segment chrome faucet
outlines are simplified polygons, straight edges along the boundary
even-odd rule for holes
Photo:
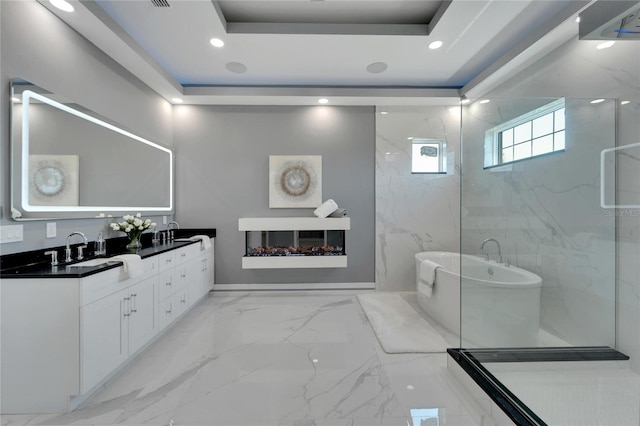
[[[173,241],[174,237],[173,230],[169,228],[173,225],[175,225],[176,229],[180,230],[180,227],[178,223],[174,221],[172,221],[168,223],[167,228],[167,237],[168,241]]]
[[[497,262],[499,263],[503,263],[500,244],[499,243],[496,239],[490,238],[485,240],[484,240],[481,246],[481,250],[485,255],[485,259],[489,261],[489,254],[485,253],[484,249],[485,245],[489,242],[495,242],[497,246],[498,251],[498,255]]]
[[[84,258],[83,253],[83,249],[87,247],[88,243],[87,236],[86,238],[85,234],[79,231],[74,231],[68,236],[66,241],[65,256],[65,262],[72,262],[70,243],[71,240],[74,235],[78,235],[83,238],[84,244],[77,247],[78,253],[77,260],[81,260]]]

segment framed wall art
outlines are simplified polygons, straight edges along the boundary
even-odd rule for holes
[[[269,208],[314,208],[322,204],[322,156],[293,156],[271,155],[269,159]]]

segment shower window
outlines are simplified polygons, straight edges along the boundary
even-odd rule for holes
[[[560,151],[565,151],[565,110],[564,99],[560,99],[491,129],[486,132],[486,139],[485,168],[506,164]]]
[[[412,149],[411,153],[412,165],[412,173],[446,173],[446,145],[443,139],[424,139],[414,138],[412,141]]]

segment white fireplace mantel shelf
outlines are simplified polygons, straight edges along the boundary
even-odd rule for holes
[[[239,218],[239,231],[282,231],[295,230],[299,231],[318,230],[350,230],[350,217],[332,218],[302,217],[270,217],[268,218]]]

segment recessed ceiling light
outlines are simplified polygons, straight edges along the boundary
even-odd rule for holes
[[[380,113],[381,115],[385,115],[388,114],[388,111],[381,111]]]
[[[222,47],[224,46],[224,42],[221,39],[217,38],[212,38],[210,41],[211,45],[215,47]]]
[[[15,103],[19,103],[21,102],[20,98],[16,97],[11,97],[11,101]]]
[[[578,17],[575,18],[575,22],[578,23],[580,23],[581,19],[579,15]]]
[[[606,41],[608,42],[604,42],[597,45],[596,48],[599,49],[599,50],[608,48],[614,45],[615,43],[615,41]]]
[[[180,104],[184,102],[183,99],[177,97],[173,97],[172,99],[171,97],[171,102],[176,104]]]
[[[382,62],[376,62],[369,64],[366,68],[367,72],[375,74],[380,73],[381,73],[387,70],[388,66],[386,63]]]
[[[406,138],[409,140],[413,140],[415,138],[411,137]]]
[[[49,0],[50,4],[59,9],[66,12],[73,12],[74,8],[70,3],[65,0]]]
[[[323,104],[327,104],[329,102],[328,99],[324,98],[322,98],[318,100],[318,103]]]
[[[443,44],[443,42],[439,40],[431,42],[428,46],[430,50],[431,49],[434,50],[440,48]]]
[[[247,71],[247,67],[245,64],[238,62],[230,62],[225,65],[226,69],[231,72],[239,74],[245,73]]]
[[[630,101],[626,100],[625,101],[621,101],[620,104],[621,105],[625,105],[630,103]]]
[[[466,98],[465,98],[461,100],[460,103],[460,104],[465,105],[470,103],[470,100]]]
[[[590,103],[593,104],[597,104],[605,101],[605,99],[601,99],[603,98],[599,99],[596,99],[591,101]]]
[[[484,100],[480,100],[479,103],[481,104],[485,104],[490,102],[490,100],[488,99],[482,99]]]

